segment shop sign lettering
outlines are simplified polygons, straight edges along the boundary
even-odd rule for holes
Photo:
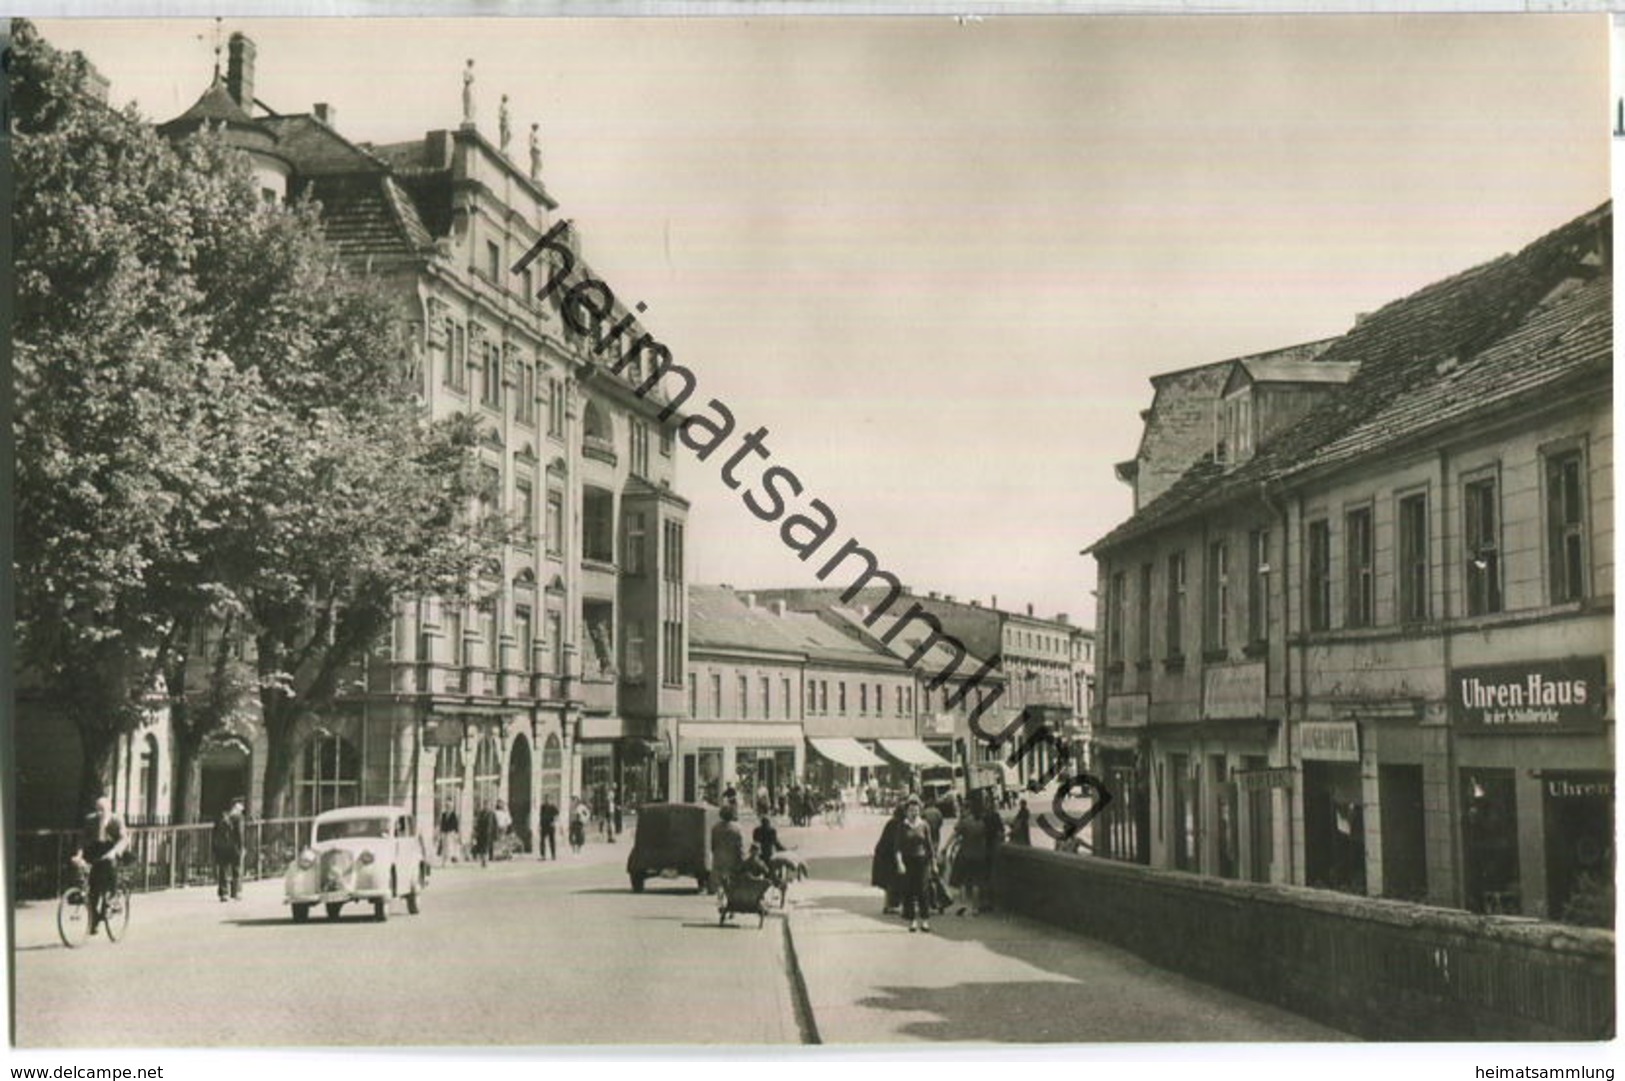
[[[1453,713],[1464,731],[1517,734],[1546,731],[1588,729],[1600,726],[1605,708],[1606,668],[1602,656],[1455,670],[1451,679]]]
[[[1233,778],[1240,791],[1249,792],[1280,788],[1287,789],[1292,788],[1293,770],[1289,767],[1271,767],[1251,770],[1240,770],[1233,773]]]
[[[1302,757],[1308,759],[1355,762],[1360,761],[1358,726],[1356,722],[1304,722],[1298,726],[1299,746]]]
[[[1614,783],[1611,779],[1591,780],[1563,779],[1547,779],[1545,783],[1546,793],[1549,797],[1556,799],[1575,798],[1593,798],[1597,797],[1612,798],[1614,794]]]

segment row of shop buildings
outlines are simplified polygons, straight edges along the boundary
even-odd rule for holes
[[[1453,907],[1587,922],[1612,909],[1614,795],[1611,206],[1604,205],[1514,253],[1423,289],[1360,319],[1345,336],[1160,375],[1137,455],[1117,471],[1135,490],[1135,513],[1088,549],[1098,565],[1100,665],[1094,765],[1116,798],[1093,826],[1097,854],[1222,877],[1313,886]]]

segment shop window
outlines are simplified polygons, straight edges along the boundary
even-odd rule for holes
[[[1551,602],[1558,603],[1580,600],[1584,595],[1586,552],[1584,518],[1585,503],[1582,453],[1576,449],[1550,455],[1546,459],[1546,504]]]
[[[1551,917],[1572,924],[1609,928],[1614,927],[1614,776],[1606,772],[1562,773],[1546,770],[1541,776],[1544,806],[1548,911]]]
[[[500,755],[495,738],[488,734],[481,737],[477,746],[474,766],[473,789],[475,810],[492,806],[501,794],[501,766]]]
[[[442,811],[449,809],[460,811],[464,777],[464,762],[461,742],[436,747],[433,781],[435,804]]]
[[[1357,628],[1370,627],[1374,621],[1373,539],[1371,507],[1363,507],[1348,512],[1345,517],[1346,571],[1345,626]]]
[[[1168,771],[1171,789],[1170,798],[1172,852],[1173,865],[1177,870],[1198,871],[1198,816],[1197,779],[1194,775],[1189,757],[1182,754],[1168,756]]]
[[[1216,873],[1220,878],[1238,878],[1239,850],[1238,793],[1236,783],[1228,778],[1226,758],[1222,755],[1212,755],[1209,764],[1209,775],[1214,797],[1216,856]]]
[[[296,812],[299,816],[312,816],[332,809],[357,804],[359,797],[361,764],[359,753],[350,741],[339,736],[318,732],[307,740],[300,758],[300,770],[295,784]]]
[[[1464,515],[1466,599],[1467,615],[1479,615],[1499,612],[1503,607],[1499,553],[1499,497],[1497,480],[1493,475],[1468,482],[1464,487],[1463,511]]]
[[[1307,621],[1310,631],[1322,631],[1330,628],[1331,596],[1330,544],[1329,521],[1318,520],[1309,523],[1307,531]]]
[[[1398,580],[1400,619],[1408,623],[1425,621],[1429,616],[1428,571],[1429,550],[1427,497],[1424,492],[1401,497],[1398,506]]]
[[[1513,769],[1461,769],[1460,786],[1463,812],[1462,837],[1466,907],[1471,911],[1492,914],[1520,914],[1522,910],[1517,830],[1517,813]]]
[[[1274,848],[1272,788],[1258,787],[1246,790],[1247,832],[1248,841],[1247,866],[1247,879],[1256,882],[1270,882]],[[1249,756],[1243,760],[1243,771],[1252,774],[1261,773],[1269,768],[1268,758],[1264,756]]]

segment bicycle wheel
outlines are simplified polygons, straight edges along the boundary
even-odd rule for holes
[[[70,886],[60,895],[57,910],[57,926],[61,940],[67,948],[76,948],[88,938],[89,923],[89,911],[85,901],[85,890],[79,886]]]
[[[109,892],[104,902],[104,917],[103,924],[110,941],[117,942],[125,936],[130,917],[131,895],[127,887],[121,886]]]

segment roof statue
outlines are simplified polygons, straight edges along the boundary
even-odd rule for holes
[[[507,94],[502,94],[499,110],[499,145],[502,152],[506,154],[511,138],[511,125],[510,112],[508,103],[509,99]]]
[[[542,164],[542,156],[539,132],[539,123],[533,122],[530,129],[529,141],[530,179],[534,181],[539,181]]]
[[[468,59],[463,74],[462,106],[464,126],[473,126],[475,122],[475,111],[473,90],[474,78],[474,59]]]

